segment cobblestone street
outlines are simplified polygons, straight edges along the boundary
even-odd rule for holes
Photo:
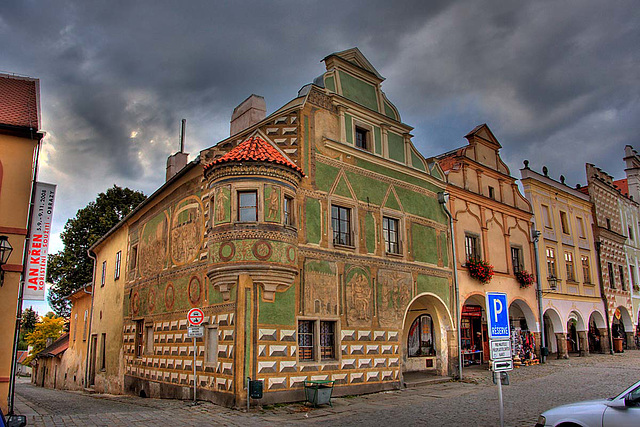
[[[136,397],[89,394],[48,390],[21,381],[17,387],[17,412],[28,415],[29,426],[141,426],[162,424],[183,426],[226,425],[342,425],[346,426],[373,425],[492,426],[498,425],[498,404],[497,387],[492,384],[489,371],[474,368],[465,370],[465,382],[451,382],[355,397],[333,398],[333,406],[313,409],[301,404],[281,405],[252,410],[248,413],[204,403],[194,407],[185,402],[172,400],[144,399]],[[576,401],[613,396],[640,378],[640,351],[628,351],[623,354],[591,356],[566,360],[549,360],[547,364],[517,369],[510,374],[511,385],[503,387],[505,406],[505,424],[511,426],[532,426],[541,412],[558,405]]]

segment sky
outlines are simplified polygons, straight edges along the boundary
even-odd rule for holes
[[[500,154],[516,178],[525,158],[537,172],[546,164],[552,177],[566,176],[568,185],[586,184],[585,163],[592,162],[616,178],[624,178],[624,145],[640,146],[640,9],[635,1],[434,1],[197,1],[81,1],[5,0],[0,11],[0,71],[40,78],[42,129],[47,132],[42,149],[39,180],[58,184],[51,253],[63,249],[59,236],[67,220],[104,190],[116,184],[152,194],[164,181],[167,156],[179,149],[180,119],[187,118],[186,149],[191,158],[229,135],[229,122],[233,108],[253,93],[266,97],[267,115],[295,97],[299,89],[326,70],[320,60],[331,53],[357,46],[385,79],[382,89],[399,110],[403,122],[414,127],[413,143],[426,158],[466,144],[463,136],[479,124],[487,123],[503,147]]]

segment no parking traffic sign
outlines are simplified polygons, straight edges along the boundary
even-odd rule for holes
[[[198,308],[193,308],[188,312],[188,316],[187,317],[188,321],[191,325],[198,326],[203,322],[204,318],[204,314],[202,310]]]

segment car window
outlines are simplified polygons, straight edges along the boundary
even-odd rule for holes
[[[635,389],[631,391],[628,395],[628,399],[636,402],[640,401],[640,386]]]

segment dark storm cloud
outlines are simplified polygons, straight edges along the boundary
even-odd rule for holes
[[[633,2],[569,1],[564,2],[444,1],[387,2],[285,1],[213,2],[125,1],[98,2],[86,1],[34,1],[7,1],[0,10],[1,69],[40,77],[44,127],[48,132],[42,176],[59,184],[58,225],[114,182],[151,193],[163,182],[166,156],[176,150],[180,118],[188,118],[187,150],[193,154],[227,136],[231,110],[252,92],[265,96],[269,112],[296,96],[297,90],[325,70],[320,60],[331,52],[358,46],[386,79],[383,89],[399,109],[404,122],[414,126],[414,142],[426,157],[463,145],[463,135],[480,123],[487,122],[504,147],[503,154],[516,177],[522,160],[527,157],[536,170],[547,164],[555,177],[563,172],[571,183],[584,182],[584,162],[593,162],[621,178],[623,145],[634,143],[639,130],[640,9]]]

